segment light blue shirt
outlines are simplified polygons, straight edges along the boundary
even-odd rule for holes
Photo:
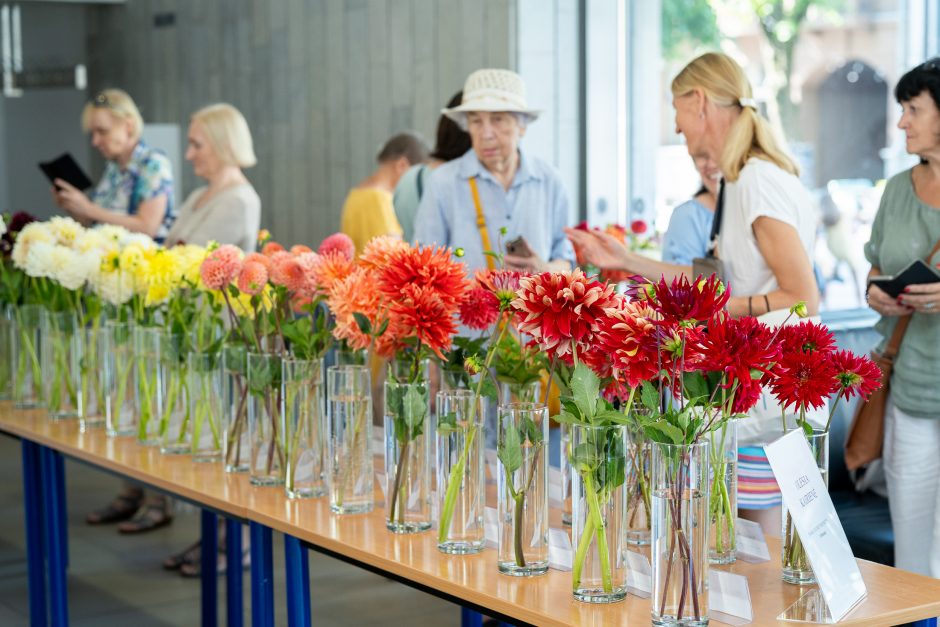
[[[487,267],[469,180],[475,176],[492,247],[502,249],[506,242],[520,236],[524,237],[534,252],[542,259],[548,261],[562,259],[574,262],[573,250],[562,229],[569,224],[569,202],[559,176],[551,166],[521,150],[519,167],[508,191],[485,169],[472,149],[461,157],[435,169],[429,179],[415,219],[415,240],[419,243],[463,248],[465,253],[462,259],[470,271]],[[504,237],[499,234],[504,226],[507,232]]]
[[[701,203],[693,198],[676,207],[673,211],[669,224],[663,238],[663,261],[667,263],[690,266],[694,258],[704,257],[707,250],[708,239],[710,234],[714,217],[714,211],[710,210]]]

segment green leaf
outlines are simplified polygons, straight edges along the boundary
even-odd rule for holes
[[[353,316],[361,332],[366,335],[371,335],[371,324],[367,316],[359,312],[353,312]]]
[[[375,335],[378,337],[382,336],[387,329],[389,324],[390,320],[389,318],[385,318],[382,322],[377,331]]]
[[[457,417],[455,412],[450,412],[446,414],[438,417],[438,431],[441,433],[451,433],[460,430],[457,424]]]
[[[603,459],[602,451],[598,451],[596,444],[589,442],[585,442],[578,445],[572,452],[570,457],[570,461],[573,467],[579,472],[583,473],[592,471],[600,465]]]
[[[586,421],[593,422],[596,411],[597,400],[599,396],[600,382],[599,377],[583,363],[578,363],[575,367],[570,381],[571,394]]]
[[[563,409],[568,413],[573,416],[583,417],[581,412],[578,406],[575,402],[573,398],[566,396],[561,396],[560,399],[560,403]]]
[[[521,435],[524,439],[529,441],[533,445],[540,443],[543,439],[542,431],[532,419],[528,418],[524,418],[520,426]]]
[[[643,406],[653,412],[659,412],[659,393],[654,386],[649,382],[643,382],[641,389],[640,399]]]
[[[482,397],[497,401],[499,392],[496,386],[489,377],[485,377],[482,382],[480,393]],[[480,376],[485,376],[482,372]]]
[[[511,473],[519,469],[522,463],[521,441],[518,430],[514,424],[509,423],[505,427],[503,434],[503,438],[498,447],[497,455],[505,468]]]
[[[427,392],[422,386],[416,385],[409,385],[403,400],[403,409],[404,419],[410,430],[413,437],[420,435],[427,409]]]
[[[708,383],[702,373],[698,372],[688,372],[684,374],[683,382],[686,398],[704,397],[708,397],[710,392]]]
[[[582,421],[577,417],[565,411],[561,411],[558,415],[552,416],[552,419],[559,423],[564,424],[582,424]]]
[[[679,428],[664,421],[658,421],[650,423],[644,425],[644,430],[648,437],[655,442],[671,444],[680,444],[685,442],[685,435]]]

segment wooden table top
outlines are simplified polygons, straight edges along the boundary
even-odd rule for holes
[[[18,411],[9,403],[0,403],[0,431],[25,438],[105,469],[135,479],[238,518],[251,520],[338,555],[517,620],[539,625],[603,626],[618,624],[650,624],[650,601],[629,595],[623,603],[596,607],[573,600],[570,590],[570,573],[552,570],[538,578],[514,578],[497,573],[495,549],[471,556],[451,556],[438,552],[433,532],[398,537],[385,530],[381,492],[377,492],[376,510],[370,514],[339,516],[331,514],[326,498],[293,501],[286,498],[281,488],[256,488],[249,485],[247,476],[224,473],[220,464],[198,464],[183,456],[164,456],[155,448],[138,446],[132,438],[107,438],[101,429],[81,433],[76,421],[51,422],[43,411]],[[940,581],[862,560],[857,560],[869,594],[839,625],[891,625],[940,616]],[[754,614],[754,625],[782,624],[775,618],[806,590],[780,581],[779,540],[768,538],[772,561],[761,564],[737,563],[725,569],[748,577]]]

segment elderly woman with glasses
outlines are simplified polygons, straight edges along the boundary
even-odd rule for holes
[[[107,163],[102,179],[89,196],[63,180],[56,178],[53,193],[56,204],[76,219],[84,223],[105,223],[118,225],[149,236],[162,244],[176,216],[173,200],[173,178],[169,160],[163,153],[150,147],[141,139],[143,120],[135,103],[127,93],[118,89],[106,89],[85,106],[82,115],[82,128],[91,134],[91,145],[99,151]]]
[[[940,578],[940,493],[937,488],[940,461],[940,389],[937,385],[940,357],[940,282],[910,285],[896,299],[872,283],[867,292],[870,307],[882,316],[876,327],[884,339],[880,348],[884,349],[900,325],[900,344],[894,362],[885,414],[883,456],[895,545],[895,567]],[[898,127],[905,133],[907,152],[921,157],[919,164],[892,177],[887,184],[864,251],[872,267],[870,276],[897,274],[916,259],[927,260],[932,268],[938,267],[940,239],[940,59],[935,59],[909,70],[898,82],[894,94],[902,109]]]

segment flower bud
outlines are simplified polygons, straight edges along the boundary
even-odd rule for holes
[[[465,358],[464,365],[465,370],[470,376],[476,375],[483,371],[484,367],[483,359],[476,355],[472,355]]]
[[[808,310],[805,301],[799,301],[791,307],[790,312],[796,315],[800,318],[804,318],[808,317]]]

